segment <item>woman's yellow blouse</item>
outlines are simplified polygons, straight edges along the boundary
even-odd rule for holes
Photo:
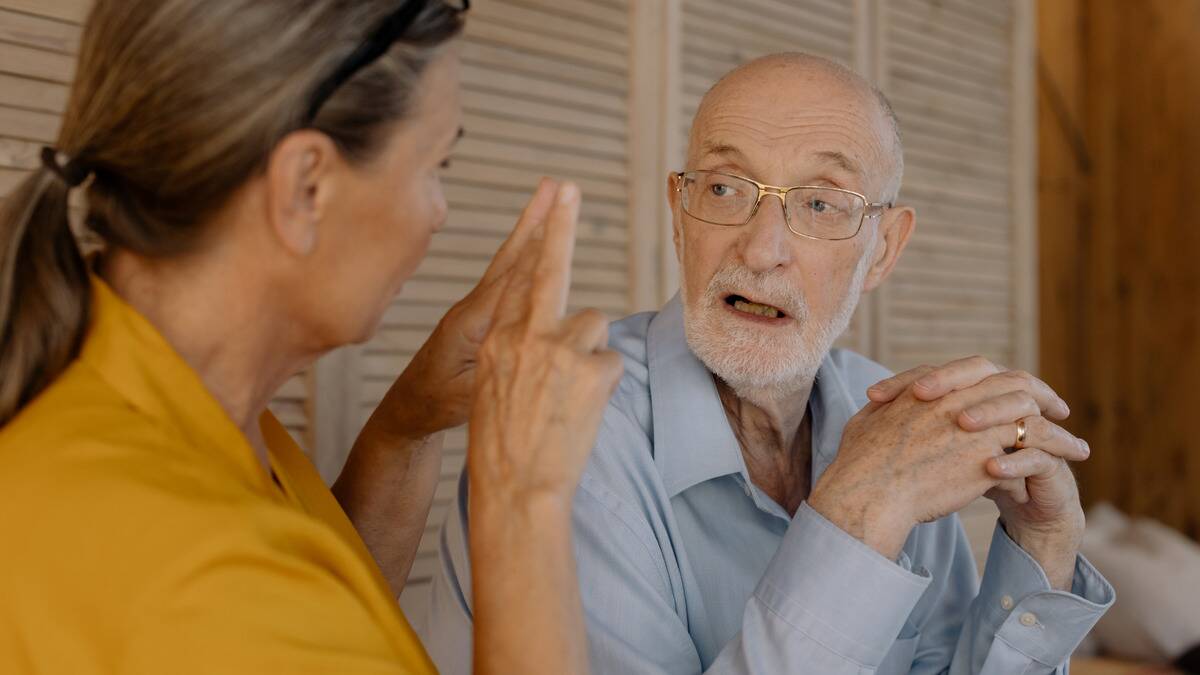
[[[271,414],[261,420],[278,485],[262,467],[248,443],[198,377],[152,326],[99,280],[94,278],[91,328],[75,363],[0,433],[0,673],[238,674],[435,673],[366,547],[310,463]]]

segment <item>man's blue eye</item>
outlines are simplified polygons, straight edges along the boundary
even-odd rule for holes
[[[722,184],[714,184],[710,188],[714,195],[721,197],[725,196],[729,196],[733,193],[733,189],[730,186]]]

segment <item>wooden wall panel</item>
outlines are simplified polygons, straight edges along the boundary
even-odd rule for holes
[[[1086,2],[1042,3],[1041,218],[1044,374],[1075,407],[1069,426],[1092,443],[1094,457],[1077,470],[1086,502],[1108,500],[1135,514],[1152,516],[1195,537],[1200,533],[1200,446],[1193,426],[1200,397],[1195,384],[1200,378],[1200,231],[1195,227],[1194,196],[1200,171],[1193,158],[1200,150],[1200,87],[1200,47],[1193,38],[1200,27],[1200,4],[1186,0],[1148,0],[1139,3],[1093,0]]]

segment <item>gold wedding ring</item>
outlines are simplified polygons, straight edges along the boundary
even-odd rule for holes
[[[1016,439],[1013,447],[1016,451],[1025,448],[1025,443],[1027,436],[1027,427],[1025,419],[1021,419],[1016,423],[1017,427]]]

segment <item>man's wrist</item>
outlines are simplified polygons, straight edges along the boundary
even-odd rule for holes
[[[837,486],[823,485],[819,483],[814,489],[808,501],[811,508],[846,533],[858,539],[888,559],[895,560],[899,557],[905,542],[915,523],[905,517],[904,511],[896,502],[881,495],[861,495],[839,490]]]
[[[1070,591],[1073,582],[1075,565],[1082,538],[1082,526],[1066,524],[1053,527],[1032,528],[1009,525],[1001,519],[1001,524],[1011,539],[1041,566],[1052,588],[1061,591]]]

